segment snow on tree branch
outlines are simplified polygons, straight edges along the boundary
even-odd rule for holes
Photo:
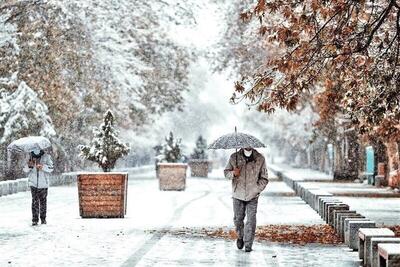
[[[104,120],[100,127],[101,128],[94,128],[93,132],[94,136],[90,146],[79,145],[79,148],[81,152],[81,156],[86,159],[95,162],[102,168],[104,172],[108,172],[112,170],[115,166],[117,160],[123,156],[127,155],[130,151],[129,144],[125,144],[121,142],[118,138],[118,131],[114,127],[114,115],[109,109],[104,115]]]

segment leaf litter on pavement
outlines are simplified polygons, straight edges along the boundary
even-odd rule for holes
[[[339,237],[331,226],[327,225],[265,225],[257,227],[256,232],[256,240],[261,241],[295,244],[304,245],[312,243],[325,244],[338,244],[342,243]],[[161,232],[165,234],[169,234],[184,237],[203,237],[219,238],[231,240],[238,239],[234,229],[226,227],[221,227],[219,228],[185,228],[161,230],[153,230],[149,232]]]

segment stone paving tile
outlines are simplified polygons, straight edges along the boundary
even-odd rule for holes
[[[144,267],[157,266],[263,266],[282,266],[286,267],[317,266],[354,267],[359,265],[357,253],[349,250],[344,246],[322,245],[316,245],[312,244],[304,246],[263,242],[255,242],[254,249],[251,253],[246,253],[242,250],[238,250],[235,246],[235,242],[217,239],[185,238],[179,238],[174,236],[166,235],[145,255],[143,255],[136,266]]]

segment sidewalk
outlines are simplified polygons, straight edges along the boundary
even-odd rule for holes
[[[300,183],[306,187],[311,186],[321,189],[332,194],[342,201],[350,206],[352,210],[355,210],[370,219],[375,221],[379,225],[387,225],[391,226],[400,224],[400,194],[395,192],[388,187],[378,188],[368,184],[342,181],[334,181],[333,178],[324,173],[304,168],[305,169],[299,169],[290,167],[283,164],[270,164],[269,167],[273,172],[281,173],[285,180],[290,185],[292,181]]]
[[[79,215],[77,185],[54,187],[50,188],[48,203],[48,225],[30,227],[30,193],[23,192],[0,198],[0,251],[0,266],[164,266],[312,266],[326,266],[327,260],[331,266],[347,267],[358,266],[357,254],[348,250],[344,245],[323,245],[319,244],[297,245],[255,241],[252,254],[237,250],[233,241],[220,238],[213,238],[190,236],[177,236],[168,233],[168,229],[197,228],[211,228],[222,227],[233,228],[231,190],[230,182],[222,178],[222,170],[220,177],[206,178],[188,178],[186,191],[180,192],[167,192],[158,190],[158,183],[153,172],[144,172],[129,180],[128,211],[126,219],[81,219]],[[282,182],[272,181],[260,197],[258,218],[258,225],[276,224],[311,225],[324,223],[314,211],[298,197]]]

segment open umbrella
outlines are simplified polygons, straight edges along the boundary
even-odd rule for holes
[[[237,132],[237,128],[235,126],[235,132],[233,133],[227,134],[220,137],[209,146],[208,149],[236,149],[236,153],[237,149],[246,148],[256,148],[265,147],[265,145],[259,140],[255,137],[251,135],[243,133]],[[237,154],[236,155],[236,165],[237,163]]]
[[[30,152],[36,149],[43,150],[48,148],[51,147],[51,143],[48,138],[41,136],[29,136],[27,137],[21,138],[12,142],[13,143],[9,144],[7,148],[8,152],[18,152],[16,153]]]
[[[247,148],[249,147],[254,148],[265,147],[265,145],[255,137],[251,135],[243,133],[237,132],[236,126],[235,128],[235,133],[232,133],[224,135],[220,137],[209,146],[208,149],[234,149]]]

